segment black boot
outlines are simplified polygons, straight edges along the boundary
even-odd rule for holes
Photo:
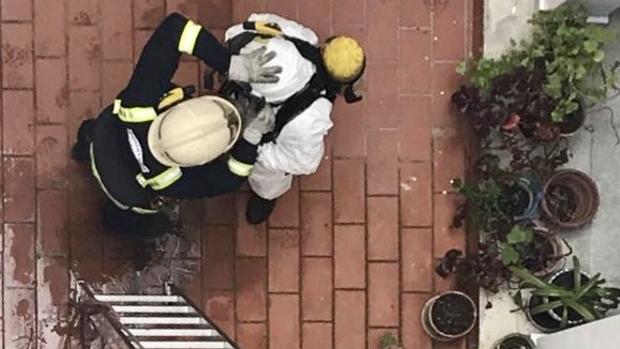
[[[274,210],[276,203],[276,199],[270,200],[265,199],[261,197],[254,193],[253,192],[247,204],[246,217],[247,221],[251,224],[260,224],[266,221]]]
[[[71,150],[71,155],[72,159],[78,162],[85,162],[90,161],[90,145],[92,141],[95,121],[94,119],[89,119],[82,122],[78,131],[77,140],[73,146]]]

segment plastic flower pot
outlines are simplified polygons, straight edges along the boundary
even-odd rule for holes
[[[455,340],[465,336],[474,328],[477,317],[477,309],[475,304],[471,298],[462,292],[454,291],[448,291],[436,296],[432,298],[425,304],[421,315],[423,328],[430,337],[436,340],[445,342]]]
[[[574,270],[563,270],[553,275],[549,280],[550,283],[567,288],[572,288],[574,284]],[[586,320],[575,311],[569,308],[568,313],[568,325],[571,326],[577,325],[582,323]],[[560,308],[549,311],[549,315],[556,320],[561,322],[562,318],[562,313]],[[581,271],[581,281],[582,285],[587,283],[590,279],[589,275]],[[552,301],[555,299],[551,298],[545,299],[546,302]]]
[[[596,185],[592,179],[584,173],[580,171],[572,169],[556,171],[546,182],[543,189],[544,195],[541,207],[546,217],[554,224],[561,228],[568,229],[576,229],[590,222],[594,217],[598,209],[600,202],[599,193]]]
[[[529,298],[528,303],[525,309],[526,316],[533,325],[539,330],[545,333],[550,333],[555,332],[561,329],[561,321],[559,321],[554,318],[547,312],[542,313],[534,315],[531,314],[530,310],[544,303],[546,301],[541,297],[533,296]]]
[[[557,300],[552,297],[548,298],[549,297],[531,296],[526,309],[526,315],[535,327],[544,332],[555,332],[561,329],[562,317],[562,308],[558,308],[542,313],[534,315],[530,314],[530,310],[542,304]],[[574,282],[573,275],[573,270],[564,270],[553,275],[549,280],[550,283],[570,289],[573,287]],[[568,309],[568,327],[580,324],[585,321],[578,313],[571,309]],[[589,275],[583,272],[581,272],[582,283],[587,283],[590,279]]]
[[[560,131],[560,135],[563,137],[568,137],[572,136],[584,125],[585,121],[585,112],[580,102],[579,109],[575,112],[567,117],[565,120],[558,124]]]
[[[498,204],[503,213],[514,218],[516,220],[532,219],[537,212],[539,205],[542,200],[542,187],[540,182],[535,176],[521,176],[515,181],[514,185],[505,187],[503,188],[501,197],[499,200]]]
[[[535,345],[531,339],[527,336],[523,334],[519,333],[513,333],[503,337],[494,344],[493,349],[534,349]]]

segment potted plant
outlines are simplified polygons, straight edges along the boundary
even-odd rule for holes
[[[447,291],[430,299],[424,306],[421,314],[423,327],[427,334],[432,338],[439,341],[451,341],[462,337],[468,334],[474,327],[477,317],[477,309],[475,304],[471,298],[462,292],[454,291]]]
[[[457,209],[453,225],[460,226],[460,221],[465,218],[465,206],[469,207],[473,210],[473,218],[477,227],[487,231],[493,231],[495,222],[504,220],[515,221],[532,218],[537,211],[542,197],[541,183],[533,176],[516,175],[504,174],[503,178],[498,179],[492,178],[482,179],[473,185],[464,184],[460,179],[453,179],[451,182],[454,189],[466,198],[464,207]]]
[[[532,28],[531,38],[520,43],[511,42],[512,48],[499,58],[483,58],[474,63],[464,62],[457,70],[468,79],[469,86],[463,88],[453,95],[453,101],[463,113],[474,119],[474,128],[487,136],[490,129],[518,129],[529,138],[541,140],[551,140],[561,135],[571,135],[583,125],[585,119],[584,108],[603,99],[611,88],[615,89],[617,62],[609,70],[603,63],[605,56],[603,49],[612,36],[599,26],[587,23],[588,14],[585,8],[571,1],[552,10],[537,12],[530,21]],[[599,76],[594,82],[592,76]]]
[[[472,286],[474,280],[476,285],[494,293],[498,292],[500,287],[509,281],[510,277],[510,273],[506,265],[502,262],[501,253],[497,243],[480,242],[476,254],[464,256],[463,251],[456,249],[451,249],[441,258],[435,269],[436,273],[442,278],[446,278],[453,274],[456,274],[456,281],[459,288],[467,289]]]
[[[579,260],[573,257],[573,270],[566,270],[556,274],[546,282],[535,276],[523,268],[514,266],[510,267],[510,271],[520,280],[519,290],[515,296],[515,302],[519,305],[520,309],[524,309],[533,324],[543,331],[550,332],[603,318],[609,310],[617,308],[620,303],[620,289],[602,286],[607,282],[598,274],[592,277],[581,271]],[[522,290],[531,290],[531,296],[527,304],[523,303]]]
[[[592,179],[584,173],[580,171],[572,169],[556,171],[546,182],[543,189],[544,196],[542,204],[542,210],[547,218],[554,224],[562,228],[569,229],[579,228],[592,220],[598,209],[600,201],[598,190],[596,185]]]
[[[519,333],[513,333],[505,336],[499,340],[497,342],[493,347],[493,349],[534,349],[535,345],[531,339],[526,335]]]
[[[531,227],[519,225],[515,225],[500,244],[501,258],[505,266],[518,265],[523,267],[537,276],[546,276],[563,267],[566,257],[572,253],[570,246],[568,253],[563,253],[562,241],[557,234],[552,234],[548,230],[541,227]]]

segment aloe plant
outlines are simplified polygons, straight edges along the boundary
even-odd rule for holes
[[[560,308],[562,320],[559,328],[566,328],[568,324],[568,317],[569,309],[574,311],[578,314],[587,322],[603,318],[609,310],[618,308],[620,301],[620,288],[602,287],[606,282],[599,273],[582,285],[580,263],[577,257],[573,257],[574,268],[573,273],[574,284],[568,288],[549,283],[533,275],[524,268],[513,266],[509,268],[513,275],[520,279],[520,288],[515,298],[516,302],[523,308],[523,304],[520,292],[525,289],[531,289],[531,295],[545,298],[549,300],[529,310],[532,316]]]

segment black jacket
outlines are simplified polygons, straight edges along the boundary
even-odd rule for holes
[[[144,206],[156,196],[180,198],[192,198],[218,195],[236,190],[246,179],[230,171],[225,159],[217,159],[202,166],[181,168],[183,176],[166,189],[156,191],[139,185],[135,176],[142,172],[137,161],[133,156],[127,137],[127,129],[131,130],[139,141],[143,152],[144,163],[150,172],[142,174],[147,178],[152,178],[168,168],[157,161],[149,151],[147,138],[150,122],[142,123],[125,123],[112,113],[112,108],[108,107],[102,111],[97,121],[94,138],[94,156],[96,165],[102,184],[111,196],[126,206]],[[174,12],[166,18],[155,31],[145,45],[128,85],[118,96],[123,108],[142,107],[156,107],[163,96],[174,87],[171,80],[178,66],[181,54],[178,48],[180,39],[188,19]],[[200,29],[193,51],[194,55],[216,70],[224,73],[228,71],[231,53],[213,35],[204,29]],[[248,164],[254,164],[257,156],[257,147],[242,139],[233,147],[230,155],[239,161]]]

